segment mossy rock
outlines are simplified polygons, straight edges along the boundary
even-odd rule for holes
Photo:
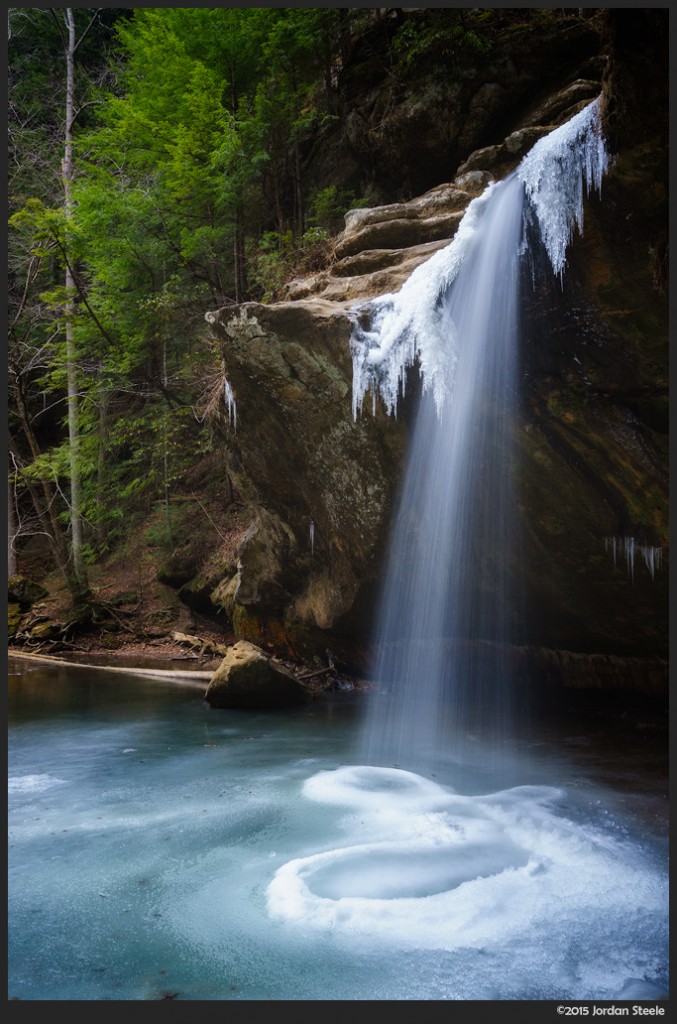
[[[8,605],[8,638],[13,639],[19,631],[23,615],[21,608],[18,602],[10,602]]]
[[[145,617],[144,626],[153,630],[167,630],[175,623],[177,616],[176,611],[170,608],[157,609],[151,612]]]
[[[221,608],[214,604],[212,597],[212,587],[203,583],[200,578],[192,579],[181,587],[177,595],[181,602],[193,611],[209,617],[215,617],[221,615]]]
[[[309,701],[309,692],[290,671],[275,662],[258,647],[250,643],[240,641],[233,646],[214,674],[205,695],[206,702],[215,708],[250,709],[272,709],[299,705]]]
[[[24,609],[29,607],[36,602],[43,599],[48,595],[48,591],[39,584],[21,575],[16,575],[8,578],[8,593],[9,601],[17,603]]]
[[[30,629],[30,634],[31,638],[39,640],[50,640],[58,638],[63,632],[63,624],[48,620],[37,624]]]
[[[235,604],[232,618],[234,631],[238,640],[269,646],[282,656],[294,656],[295,653],[290,644],[284,623],[280,617],[252,607]]]
[[[103,630],[98,641],[105,650],[115,650],[120,647],[121,639],[111,630]]]
[[[182,587],[195,577],[198,570],[200,558],[193,550],[187,550],[175,554],[157,569],[157,578],[159,582],[176,589]]]
[[[221,608],[232,621],[235,607],[235,597],[238,586],[238,576],[237,574],[228,579],[223,580],[212,592],[210,596],[211,602],[217,607]]]

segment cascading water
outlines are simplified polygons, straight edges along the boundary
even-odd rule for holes
[[[375,676],[388,695],[371,699],[364,735],[364,760],[371,764],[395,764],[429,771],[449,748],[457,749],[462,736],[482,726],[499,735],[509,722],[508,687],[497,685],[499,669],[494,652],[508,639],[510,607],[508,560],[513,553],[513,506],[510,445],[516,393],[519,255],[523,231],[523,185],[515,176],[491,189],[470,213],[474,229],[464,241],[463,262],[452,285],[445,282],[433,305],[418,312],[420,352],[434,336],[435,350],[431,384],[418,412],[393,536],[376,640],[379,656]],[[378,313],[383,337],[402,316],[401,308],[389,303]],[[372,356],[373,350],[358,337],[354,343],[356,361]],[[425,385],[429,371],[422,367]]]
[[[481,734],[483,756],[499,747],[510,708],[510,690],[497,653],[509,638],[516,601],[511,582],[518,553],[514,530],[511,438],[516,408],[520,269],[534,225],[556,274],[561,276],[573,230],[582,229],[584,196],[593,186],[599,191],[607,162],[597,101],[535,145],[514,174],[471,202],[452,243],[415,271],[398,294],[382,296],[355,311],[353,412],[358,416],[368,391],[395,413],[410,367],[419,366],[422,392],[392,540],[376,638],[380,656],[356,765],[320,772],[306,781],[302,792],[309,801],[344,807],[348,842],[289,861],[277,871],[268,889],[268,908],[272,918],[331,933],[333,941],[388,947],[395,951],[444,951],[438,969],[446,979],[447,998],[622,998],[657,992],[667,926],[664,876],[635,849],[562,812],[567,792],[548,785],[519,785],[489,794],[481,775],[465,772],[465,749]],[[508,786],[508,774],[494,763],[493,779]]]
[[[596,102],[536,145],[509,179],[490,187],[471,204],[451,245],[415,272],[397,296],[385,296],[371,304],[370,327],[357,326],[352,341],[354,367],[354,415],[358,414],[367,389],[380,394],[392,412],[404,387],[407,366],[419,362],[424,392],[411,443],[378,620],[376,681],[388,694],[371,699],[364,730],[363,755],[368,764],[389,764],[429,771],[445,757],[459,757],[467,736],[491,734],[496,756],[509,733],[511,688],[499,654],[510,637],[511,615],[519,603],[511,577],[519,560],[514,521],[512,433],[516,415],[520,264],[526,249],[527,221],[535,216],[555,273],[561,274],[574,225],[582,229],[584,188],[600,187],[606,160]]]

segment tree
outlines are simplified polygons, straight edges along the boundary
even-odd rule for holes
[[[20,533],[32,518],[26,512],[25,497],[33,504],[34,528],[49,536],[57,563],[77,605],[89,600],[89,586],[83,558],[79,416],[78,355],[75,342],[77,276],[71,246],[74,126],[77,119],[86,121],[91,96],[86,95],[105,60],[101,49],[116,11],[86,10],[76,15],[72,9],[10,9],[10,190],[10,308],[8,354],[10,377],[10,466],[14,514],[8,524]],[[54,411],[65,405],[69,459],[62,458],[60,424],[54,422]],[[64,507],[68,510],[70,541],[66,540],[62,519]],[[75,56],[82,56],[85,73],[76,77]],[[67,490],[60,482],[68,479]]]
[[[79,599],[89,597],[89,585],[82,555],[81,481],[79,460],[80,450],[76,353],[74,338],[75,298],[75,282],[70,257],[65,252],[65,287],[66,296],[65,319],[67,388],[70,481],[70,514],[73,567],[79,589]],[[66,216],[66,237],[73,215],[73,124],[75,116],[74,96],[75,78],[75,54],[99,14],[99,10],[95,11],[83,32],[77,39],[73,9],[67,8],[63,11],[66,28],[63,38],[66,67],[66,98],[64,140],[64,154],[62,162],[62,176],[64,192],[64,208]],[[56,18],[56,12],[53,8],[52,12]]]
[[[35,9],[10,9],[10,429],[15,532],[33,528],[50,535],[56,560],[77,603],[88,599],[88,564],[111,547],[159,495],[166,505],[189,450],[200,443],[198,422],[190,411],[207,373],[198,350],[206,309],[253,297],[269,297],[292,263],[320,251],[304,237],[310,209],[316,223],[323,198],[307,179],[306,163],[313,136],[335,99],[337,69],[349,46],[352,14],[321,9],[241,8]]]

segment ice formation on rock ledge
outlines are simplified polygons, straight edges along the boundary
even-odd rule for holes
[[[566,250],[572,239],[575,226],[582,234],[584,193],[588,195],[592,187],[601,192],[602,178],[608,167],[608,159],[602,134],[599,100],[595,100],[576,115],[568,122],[538,141],[520,163],[516,173],[524,185],[526,194],[537,216],[541,235],[555,273],[561,276],[566,264]]]
[[[633,581],[635,576],[635,562],[637,555],[641,556],[648,571],[654,580],[655,572],[660,568],[662,560],[662,548],[638,543],[634,537],[605,537],[604,542],[606,551],[612,553],[614,565],[616,565],[618,556],[621,555],[625,557],[627,571]]]
[[[352,313],[354,325],[351,340],[353,367],[353,415],[356,419],[370,390],[374,407],[379,393],[389,413],[395,414],[400,394],[404,394],[407,368],[418,362],[424,391],[432,391],[438,412],[452,391],[460,339],[442,312],[444,297],[480,237],[482,219],[494,195],[515,177],[522,183],[526,198],[536,218],[545,247],[556,274],[563,274],[566,252],[576,226],[582,232],[584,196],[594,187],[599,192],[608,161],[601,129],[599,100],[595,100],[562,126],[539,140],[505,182],[490,184],[482,195],[470,203],[451,243],[412,273],[398,293],[389,293],[356,307]]]

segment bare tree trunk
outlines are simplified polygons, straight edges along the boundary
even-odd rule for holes
[[[15,544],[17,532],[16,517],[12,484],[8,480],[8,578],[17,574],[17,562]]]
[[[235,301],[239,303],[246,301],[248,288],[247,281],[246,261],[244,239],[244,233],[242,224],[240,207],[238,205],[235,215],[233,249],[234,259]]]
[[[49,538],[57,565],[66,583],[75,604],[79,603],[82,598],[81,585],[74,575],[69,551],[66,545],[57,514],[55,495],[45,479],[39,479],[41,496],[36,485],[27,478],[24,483],[31,499],[36,516],[41,526],[42,532]],[[40,452],[29,422],[25,415],[25,408],[20,404],[19,409],[22,422],[22,427],[34,460]],[[22,465],[22,459],[18,448],[10,432],[8,440],[10,452],[17,466]]]
[[[299,239],[303,236],[305,229],[305,214],[303,194],[300,152],[298,141],[294,142],[294,186],[296,206],[297,228],[297,232]]]
[[[70,474],[70,517],[73,570],[84,595],[90,590],[82,554],[83,538],[81,507],[81,481],[79,455],[80,441],[78,419],[78,398],[74,326],[75,307],[74,298],[76,289],[71,267],[67,264],[65,276],[66,299],[66,348],[67,394]],[[67,222],[72,215],[73,147],[74,94],[75,74],[75,55],[76,45],[73,9],[67,8],[64,13],[68,32],[66,48],[66,116],[62,170],[66,216]]]

